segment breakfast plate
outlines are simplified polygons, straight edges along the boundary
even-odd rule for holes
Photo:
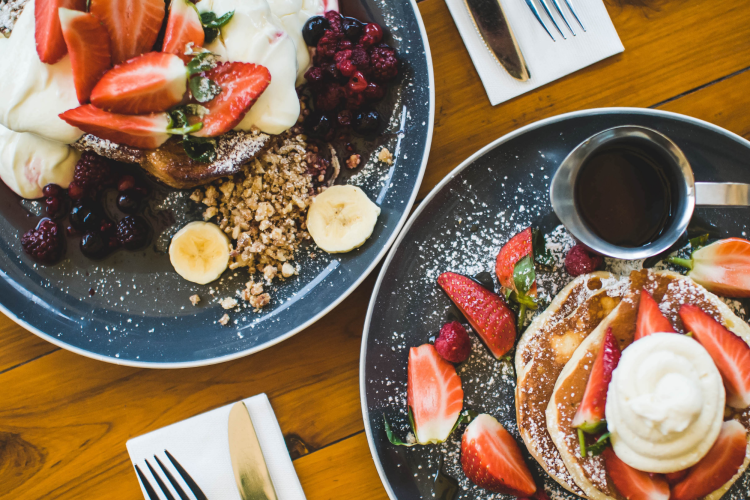
[[[341,13],[382,26],[381,54],[395,49],[398,56],[398,76],[389,81],[389,91],[378,95],[379,133],[353,137],[351,149],[362,153],[362,160],[343,167],[335,183],[357,186],[377,206],[369,210],[380,214],[370,237],[350,253],[327,254],[311,242],[302,244],[283,281],[266,275],[264,294],[248,298],[265,297],[265,303],[246,301],[241,293],[251,279],[246,267],[230,267],[217,282],[186,281],[176,273],[173,264],[186,259],[170,251],[170,238],[189,222],[212,218],[223,207],[209,204],[209,188],[199,191],[169,189],[147,177],[137,165],[118,164],[118,191],[134,177],[148,195],[140,214],[149,221],[152,237],[148,245],[130,251],[118,250],[93,260],[80,252],[81,233],[68,233],[64,258],[52,266],[34,260],[21,236],[45,215],[44,200],[23,199],[2,184],[0,208],[0,310],[19,324],[56,345],[99,360],[131,366],[177,368],[217,363],[254,353],[294,335],[327,314],[363,281],[384,255],[407,218],[422,179],[431,142],[434,113],[434,81],[429,46],[415,1],[388,3],[377,0],[341,1]],[[215,12],[200,11],[202,29],[218,31],[247,14],[229,2],[204,0]],[[244,118],[271,134],[279,134],[279,88],[268,94],[277,110],[269,115],[260,100]],[[143,154],[116,143],[111,158],[134,158],[155,177],[176,179],[180,172],[168,171],[169,163],[142,162]],[[222,33],[221,42],[205,43],[222,57],[243,45],[230,43],[231,36],[242,36],[241,29]],[[90,132],[77,142],[84,149],[105,155],[106,146]],[[269,43],[285,43],[291,58],[283,63],[294,69],[294,46],[275,23],[276,34]],[[113,214],[124,203],[111,186],[100,201]],[[280,15],[285,30],[300,29],[303,23],[291,15]],[[38,116],[20,114],[13,123],[20,128]],[[294,124],[299,112],[296,100],[284,119]],[[62,21],[72,23],[89,15],[70,11]],[[70,120],[83,130],[87,116],[70,114]],[[213,112],[200,105],[189,104],[202,117]],[[265,63],[275,72],[282,61],[269,57]],[[19,25],[33,23],[32,13],[18,17]],[[69,188],[64,203],[80,203]],[[294,33],[296,45],[309,42],[298,32]],[[232,235],[232,227],[221,229],[236,241],[240,227]],[[192,95],[206,91],[190,81]],[[187,149],[190,127],[185,120],[185,153]],[[275,263],[280,277],[285,256]],[[102,96],[119,97],[105,87]],[[221,138],[217,147],[219,161],[223,155]],[[303,45],[297,58],[309,57]],[[254,128],[245,135],[263,136]],[[93,105],[83,105],[76,110],[92,110]],[[187,1],[189,15],[195,8]],[[323,2],[327,9],[337,2]],[[387,149],[388,158],[377,155]],[[292,99],[298,99],[291,84]],[[104,0],[92,4],[110,5]]]
[[[536,275],[541,312],[572,280],[563,264],[566,253],[576,243],[551,209],[549,186],[558,166],[579,143],[601,131],[624,125],[644,126],[667,136],[684,152],[699,182],[750,182],[750,172],[746,167],[750,142],[712,124],[686,116],[650,109],[610,108],[579,111],[549,118],[518,129],[476,152],[440,182],[415,211],[386,258],[372,296],[365,324],[360,361],[361,402],[369,446],[386,491],[392,499],[431,498],[513,498],[481,488],[464,475],[461,460],[463,426],[442,443],[409,447],[394,446],[386,432],[386,420],[396,436],[414,438],[407,413],[407,363],[412,348],[434,342],[444,324],[451,321],[465,322],[465,317],[437,283],[439,275],[450,272],[462,274],[499,293],[501,288],[495,277],[495,257],[510,238],[530,226],[544,234],[550,258],[549,269]],[[470,356],[455,367],[463,390],[463,408],[494,416],[519,444],[536,484],[555,500],[580,498],[552,478],[530,455],[522,440],[517,421],[516,380],[519,362],[512,350],[509,357],[496,359],[479,339],[472,333]],[[692,235],[708,233],[711,239],[734,237],[746,238],[750,214],[749,208],[697,208],[687,232]],[[627,261],[605,258],[601,279],[628,275],[643,266],[643,261]],[[750,474],[744,473],[721,498],[735,500],[748,497]],[[748,299],[723,299],[719,307],[747,321]],[[681,270],[661,262],[658,269]],[[659,257],[645,263],[650,268],[659,262]],[[665,270],[669,279],[685,279]]]

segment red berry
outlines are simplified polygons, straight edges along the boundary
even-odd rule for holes
[[[337,62],[337,67],[343,76],[347,77],[351,77],[356,70],[356,68],[350,59],[345,59],[338,63]]]
[[[368,83],[364,76],[361,72],[357,71],[351,77],[348,83],[348,86],[351,91],[355,93],[360,93],[364,92],[367,87]]]
[[[350,59],[352,54],[352,50],[340,50],[334,54],[334,60],[337,64],[344,60]]]
[[[340,103],[344,95],[342,87],[337,84],[328,84],[316,97],[316,109],[323,111],[329,111],[335,109]]]
[[[365,103],[365,95],[361,92],[354,92],[348,86],[346,96],[346,107],[351,110],[357,110],[361,108]]]
[[[135,187],[135,178],[130,175],[122,176],[118,182],[117,188],[119,192],[123,192]]]
[[[61,206],[61,201],[59,197],[55,196],[48,196],[45,200],[45,211],[49,216],[54,218],[59,213]]]
[[[439,336],[436,339],[434,344],[438,354],[446,360],[453,363],[460,363],[464,361],[469,357],[471,350],[471,341],[464,327],[458,321],[453,321],[442,326]]]
[[[370,60],[370,71],[374,80],[384,82],[393,79],[398,73],[398,60],[394,49],[386,45],[382,44],[376,47],[371,47],[369,52]]]
[[[90,194],[98,190],[103,187],[111,184],[113,180],[111,176],[111,172],[108,160],[92,152],[86,151],[82,155],[75,167],[74,174],[74,183],[86,194]]]
[[[350,110],[343,110],[338,113],[337,118],[338,124],[342,127],[347,127],[351,125],[352,118],[352,114]],[[347,149],[351,151],[348,147]]]
[[[59,185],[55,184],[47,184],[43,189],[43,195],[46,197],[60,196],[62,189]]]
[[[316,61],[318,64],[333,57],[338,49],[338,39],[328,30],[318,42],[316,54]]]
[[[379,100],[383,98],[385,94],[385,89],[381,86],[373,82],[369,82],[364,92],[365,97],[369,99],[374,101]]]
[[[603,257],[590,251],[588,248],[581,244],[577,244],[572,248],[568,252],[565,259],[565,267],[569,274],[573,276],[577,276],[595,271],[603,264]]]
[[[306,80],[310,83],[320,83],[323,79],[323,72],[321,68],[314,66],[307,70],[304,76]]]
[[[382,40],[383,34],[381,27],[377,24],[373,23],[367,23],[364,28],[364,33],[360,39],[360,43],[365,46],[369,46],[374,45],[378,43]]]
[[[334,10],[330,10],[323,15],[329,22],[329,31],[338,34],[342,34],[342,19],[340,13]]]
[[[350,40],[344,39],[339,42],[338,48],[340,50],[338,51],[349,50],[354,46]]]
[[[35,259],[42,262],[49,263],[53,263],[59,259],[62,253],[62,241],[60,237],[61,232],[58,225],[50,219],[45,218],[40,221],[35,229],[27,231],[21,238],[21,243],[24,251]]]
[[[76,200],[85,197],[86,193],[84,189],[74,181],[69,185],[68,189],[68,193],[69,197]]]

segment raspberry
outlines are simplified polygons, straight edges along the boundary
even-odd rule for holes
[[[318,42],[316,54],[316,63],[319,64],[324,61],[328,60],[334,56],[338,49],[338,39],[328,29]]]
[[[337,84],[329,84],[316,96],[316,108],[323,111],[329,111],[335,109],[340,103],[344,93],[342,87]]]
[[[36,228],[28,231],[22,236],[21,241],[22,246],[25,252],[30,255],[36,260],[47,263],[53,263],[59,259],[62,253],[62,241],[60,237],[61,232],[58,225],[52,220],[44,217],[38,224]]]
[[[370,64],[370,59],[365,48],[361,45],[356,45],[352,50],[351,56],[351,60],[354,65],[359,70],[365,73],[369,70]]]
[[[113,181],[109,164],[106,159],[92,152],[86,151],[82,155],[75,167],[73,183],[82,190],[84,194],[90,194],[105,186],[110,185]]]
[[[351,77],[355,72],[356,68],[350,59],[345,59],[338,63],[337,62],[337,67],[343,76],[347,77]]]
[[[374,101],[379,100],[383,98],[385,94],[385,89],[381,86],[373,82],[369,82],[366,89],[364,90],[364,94],[366,98]]]
[[[387,81],[395,77],[398,73],[398,61],[394,49],[386,45],[382,44],[376,47],[372,47],[369,52],[370,60],[370,72],[373,79],[382,82]]]
[[[312,84],[318,83],[323,80],[323,70],[319,67],[314,66],[307,70],[304,76],[307,81]]]
[[[457,320],[444,325],[434,343],[435,348],[440,356],[446,360],[453,363],[460,363],[466,360],[469,356],[471,352],[471,341],[464,327]]]
[[[353,46],[352,42],[346,39],[339,41],[338,50],[340,51],[347,50],[351,50]]]
[[[341,15],[336,11],[332,10],[325,13],[324,16],[329,22],[329,31],[339,35],[343,35],[342,22]]]
[[[377,44],[382,40],[383,34],[381,27],[377,24],[373,23],[367,23],[364,28],[364,32],[360,39],[360,43],[365,46],[369,46]]]
[[[122,246],[129,250],[135,250],[144,246],[147,242],[149,234],[149,226],[143,218],[135,216],[126,216],[117,223],[116,230],[117,239]]]
[[[348,87],[351,92],[356,93],[360,93],[364,92],[367,87],[368,83],[364,76],[361,72],[357,71],[351,77],[348,83]]]
[[[348,60],[351,58],[352,52],[351,50],[340,50],[334,54],[334,62],[339,63],[344,60]]]
[[[346,105],[347,109],[354,110],[360,109],[365,103],[365,98],[363,92],[356,92],[352,91],[350,87],[347,87],[346,97]]]
[[[569,250],[565,258],[565,268],[573,277],[592,272],[599,268],[603,262],[603,257],[590,251],[588,248],[581,244],[577,244]]]

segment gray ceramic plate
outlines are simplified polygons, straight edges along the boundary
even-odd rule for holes
[[[435,490],[434,479],[440,463],[444,472],[458,481],[460,499],[512,498],[477,488],[462,473],[459,460],[461,428],[444,444],[406,448],[392,446],[385,437],[383,418],[385,413],[403,439],[408,429],[406,410],[407,361],[409,348],[430,341],[444,323],[456,318],[457,310],[436,284],[437,276],[447,270],[472,276],[493,271],[496,252],[511,236],[531,224],[550,234],[559,224],[551,209],[548,192],[550,180],[558,164],[579,142],[599,131],[618,125],[636,124],[653,128],[669,136],[682,148],[693,167],[697,181],[750,182],[750,142],[712,124],[680,115],[655,110],[623,108],[587,110],[553,117],[516,130],[475,153],[438,184],[415,211],[385,261],[370,302],[363,337],[360,365],[361,402],[369,445],[383,484],[392,500],[451,499]],[[510,363],[495,361],[475,338],[471,357],[458,368],[465,394],[465,407],[494,415],[522,444],[515,420],[515,373]],[[750,208],[715,209],[698,208],[693,221],[710,231],[714,237],[745,236],[750,218]],[[533,473],[555,500],[578,498],[561,488],[527,455]],[[540,292],[553,296],[570,278],[563,270],[538,275]],[[734,500],[745,499],[750,488],[750,475],[745,474],[723,498]],[[553,253],[561,260],[570,239],[553,237]],[[612,271],[626,272],[633,264],[613,260],[606,263]],[[727,301],[743,318],[750,302]],[[484,274],[494,282],[494,275]]]
[[[120,251],[97,263],[82,257],[75,239],[68,239],[67,259],[54,266],[40,266],[23,253],[18,237],[35,224],[41,209],[38,204],[22,201],[3,185],[0,191],[0,310],[27,329],[59,346],[93,358],[121,364],[163,368],[175,368],[217,363],[256,352],[287,338],[317,321],[349,295],[365,278],[385,254],[407,218],[422,179],[431,142],[434,113],[434,87],[431,55],[416,1],[346,0],[341,2],[343,13],[379,23],[385,28],[385,40],[397,49],[401,61],[399,77],[379,109],[388,123],[387,131],[375,146],[386,145],[395,156],[391,168],[369,159],[368,164],[340,181],[360,186],[382,209],[374,234],[363,247],[350,253],[331,256],[311,248],[299,253],[300,275],[272,287],[272,303],[257,314],[248,307],[232,313],[228,328],[216,322],[225,312],[217,302],[221,297],[234,296],[248,279],[247,272],[226,272],[220,282],[201,287],[182,280],[172,269],[165,251],[171,235],[187,221],[201,218],[199,211],[187,198],[188,192],[177,192],[151,186],[157,192],[146,214],[161,234],[151,247],[138,253]],[[196,293],[204,299],[194,308],[187,298]],[[317,254],[314,259],[308,258],[309,250]]]

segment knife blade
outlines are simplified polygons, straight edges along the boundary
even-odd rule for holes
[[[230,411],[228,419],[228,433],[230,457],[237,487],[243,500],[278,500],[251,418],[243,401],[234,404]]]
[[[477,30],[485,44],[496,59],[508,72],[514,78],[521,81],[529,81],[530,75],[523,56],[499,0],[464,0],[473,22]]]

